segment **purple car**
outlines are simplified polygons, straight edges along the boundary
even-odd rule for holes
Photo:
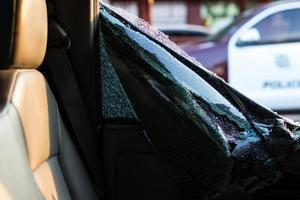
[[[251,10],[244,13],[222,30],[209,38],[205,42],[188,45],[182,47],[187,53],[201,62],[207,69],[211,70],[228,82],[237,89],[249,97],[271,109],[284,113],[298,112],[300,108],[300,61],[299,57],[300,47],[300,1],[282,1],[266,5],[255,10]]]

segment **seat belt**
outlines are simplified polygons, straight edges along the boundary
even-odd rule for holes
[[[100,157],[99,158],[100,151],[98,143],[97,145],[98,139],[96,133],[92,128],[87,116],[81,94],[67,54],[67,49],[71,46],[70,40],[66,33],[59,24],[52,20],[49,20],[48,28],[49,32],[48,45],[45,60],[50,73],[61,103],[73,132],[76,137],[80,147],[81,152],[84,158],[84,160],[95,184],[96,192],[101,199],[104,195],[103,178]]]

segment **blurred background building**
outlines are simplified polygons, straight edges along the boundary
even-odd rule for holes
[[[156,26],[191,24],[202,25],[210,28],[212,32],[216,32],[231,22],[239,14],[247,9],[259,6],[259,5],[271,2],[273,0],[222,0],[224,1],[218,0],[104,0],[104,1],[116,6],[120,7],[142,18],[148,22]]]

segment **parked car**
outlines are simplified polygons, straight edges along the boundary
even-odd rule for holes
[[[177,44],[187,43],[194,42],[200,42],[206,39],[211,35],[211,34],[210,30],[206,27],[199,25],[185,24],[181,24],[183,25],[172,25],[158,26],[158,29],[164,33],[169,36],[170,40],[174,41]]]
[[[300,25],[299,21],[300,15],[300,1],[281,1],[266,5],[255,10],[251,10],[244,13],[229,25],[218,33],[212,36],[205,42],[183,46],[183,49],[190,55],[201,61],[204,66],[213,71],[241,92],[252,99],[274,110],[284,113],[296,112],[300,110],[300,61],[299,57],[300,47]]]

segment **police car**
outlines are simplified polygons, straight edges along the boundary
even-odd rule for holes
[[[255,10],[251,10],[244,13],[232,23],[218,33],[214,35],[204,42],[187,46],[183,46],[184,50],[201,62],[204,66],[213,71],[227,81],[238,90],[247,96],[267,107],[279,112],[284,113],[298,112],[300,109],[300,1],[280,1],[266,5]]]

